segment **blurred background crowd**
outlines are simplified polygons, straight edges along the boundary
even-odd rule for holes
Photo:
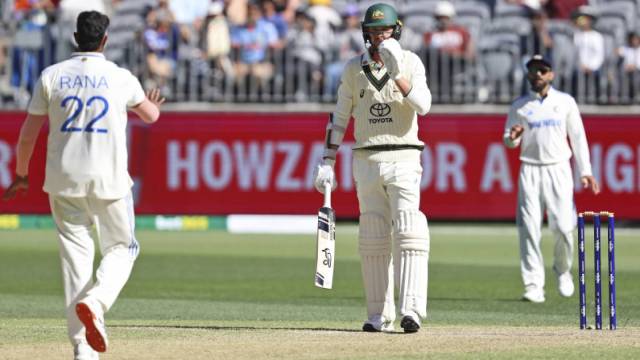
[[[527,90],[523,64],[534,54],[542,53],[552,61],[556,75],[554,86],[574,95],[579,103],[605,105],[640,104],[640,0],[397,0],[393,1],[294,0],[1,0],[0,51],[0,105],[4,108],[25,108],[34,83],[43,67],[68,57],[74,46],[72,38],[76,16],[82,10],[93,9],[107,13],[112,19],[106,53],[107,58],[129,69],[142,80],[145,87],[159,87],[169,101],[187,103],[334,103],[343,66],[348,59],[365,50],[359,22],[366,8],[376,2],[385,2],[395,6],[404,23],[401,40],[403,47],[419,54],[424,61],[434,102],[445,104],[506,104]]]

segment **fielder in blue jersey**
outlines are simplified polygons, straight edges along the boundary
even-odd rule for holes
[[[28,189],[29,162],[40,130],[47,120],[49,125],[44,191],[48,193],[52,215],[58,229],[69,337],[74,347],[74,359],[98,359],[98,353],[107,350],[107,337],[104,324],[104,313],[110,309],[128,279],[140,248],[134,234],[134,216],[131,192],[132,181],[127,169],[128,161],[126,138],[127,110],[134,111],[145,123],[154,123],[160,116],[159,106],[165,101],[155,89],[145,94],[138,80],[128,71],[105,59],[103,52],[107,38],[108,17],[96,11],[79,13],[75,38],[79,49],[68,59],[45,69],[37,82],[19,138],[17,148],[16,178],[2,197],[7,200]],[[94,259],[94,231],[97,236],[102,257],[94,279],[93,267]]]
[[[518,202],[516,218],[520,244],[521,273],[524,286],[523,300],[540,303],[545,301],[545,273],[541,247],[541,228],[545,211],[555,240],[553,269],[557,278],[558,291],[562,297],[572,297],[574,290],[571,269],[573,254],[573,234],[576,224],[576,213],[573,198],[573,178],[570,159],[573,154],[582,185],[595,194],[599,193],[599,186],[592,174],[586,135],[576,102],[570,95],[556,90],[551,86],[554,76],[550,62],[537,54],[526,65],[528,73],[527,78],[531,86],[531,92],[515,101],[512,105],[506,123],[503,138],[505,145],[510,148],[520,146],[521,166],[519,176]]]

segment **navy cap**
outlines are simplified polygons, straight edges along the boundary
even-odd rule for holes
[[[541,64],[549,68],[552,68],[551,61],[546,57],[542,55],[538,54],[536,54],[524,65],[528,68],[533,65],[537,64]]]

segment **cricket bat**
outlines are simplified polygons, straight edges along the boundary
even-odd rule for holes
[[[316,261],[315,286],[320,288],[331,289],[333,280],[335,247],[335,213],[331,206],[331,183],[325,183],[324,200],[323,206],[319,209],[318,216],[318,223],[316,249]]]

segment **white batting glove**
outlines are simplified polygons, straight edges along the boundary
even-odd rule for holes
[[[325,190],[324,185],[326,183],[330,183],[332,191],[336,189],[337,185],[337,181],[335,179],[335,173],[333,168],[333,164],[324,162],[319,164],[318,164],[314,172],[314,183],[315,187],[320,193],[324,193]]]
[[[402,49],[398,41],[392,37],[381,42],[378,49],[380,56],[383,61],[389,75],[392,79],[397,80],[401,76],[400,72],[400,68],[402,56]]]

